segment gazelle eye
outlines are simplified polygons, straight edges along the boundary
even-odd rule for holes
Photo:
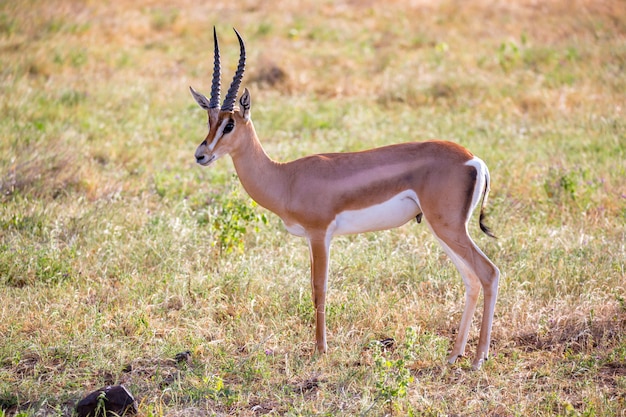
[[[224,128],[223,133],[226,134],[231,132],[234,128],[234,123],[231,119],[226,125]]]

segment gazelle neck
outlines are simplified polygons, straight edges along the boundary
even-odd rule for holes
[[[264,150],[259,140],[251,120],[249,125],[250,131],[236,148],[231,151],[230,154],[236,171],[242,185],[251,198],[263,207],[280,215],[281,211],[280,207],[283,205],[281,196],[283,195],[285,188],[283,177],[281,175],[281,164],[271,159]]]

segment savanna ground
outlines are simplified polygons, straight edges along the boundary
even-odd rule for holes
[[[262,415],[626,416],[626,118],[626,4],[622,1],[303,1],[3,1],[0,9],[0,416],[71,415],[74,402],[101,386],[123,383],[138,399],[140,416]],[[499,238],[489,239],[471,221],[471,234],[502,272],[490,359],[480,371],[472,372],[467,358],[450,367],[444,363],[462,313],[464,289],[460,277],[424,225],[412,222],[396,230],[334,239],[327,311],[330,353],[315,358],[306,242],[285,232],[278,218],[253,204],[240,187],[228,157],[206,170],[194,164],[193,152],[206,133],[206,116],[188,94],[188,85],[209,93],[213,24],[221,38],[224,85],[230,81],[239,52],[231,26],[242,32],[248,48],[248,67],[243,85],[251,89],[255,126],[269,155],[283,161],[316,152],[359,150],[390,143],[438,138],[460,142],[488,163],[493,178],[488,221]],[[478,313],[467,352],[471,356],[477,340]],[[390,348],[376,341],[393,338]]]

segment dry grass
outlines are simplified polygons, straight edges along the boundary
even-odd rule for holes
[[[108,384],[124,383],[137,396],[141,416],[260,415],[353,415],[626,416],[626,245],[626,125],[624,117],[626,10],[620,1],[428,2],[424,1],[264,2],[73,2],[0,2],[0,305],[0,415],[70,415],[74,403],[87,393]],[[203,116],[188,95],[186,86],[208,89],[213,25],[218,25],[226,81],[238,54],[233,25],[245,36],[249,53],[246,83],[252,93],[255,125],[269,154],[282,161],[314,152],[357,150],[389,143],[438,137],[458,141],[488,162],[493,179],[488,219],[500,239],[486,239],[472,223],[472,234],[503,272],[493,337],[493,357],[480,372],[471,372],[467,360],[453,366],[443,365],[462,312],[463,287],[455,270],[423,226],[412,224],[393,231],[335,239],[333,247],[328,311],[330,354],[312,358],[313,321],[305,243],[285,232],[277,218],[252,205],[242,192],[227,159],[208,170],[194,166],[193,151],[205,133]],[[391,338],[394,346],[381,350],[373,342]],[[190,361],[176,362],[176,353],[190,351]]]

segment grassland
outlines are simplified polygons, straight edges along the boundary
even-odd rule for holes
[[[115,1],[0,1],[0,416],[70,416],[73,404],[89,392],[108,384],[124,383],[137,397],[141,416],[272,415],[626,416],[626,8],[622,1],[471,2],[381,1]],[[333,244],[328,311],[330,354],[313,358],[313,323],[306,242],[287,234],[276,217],[255,206],[239,186],[228,157],[206,170],[194,164],[193,151],[205,134],[205,117],[187,93],[188,84],[207,92],[210,80],[213,24],[220,31],[225,82],[230,79],[238,54],[233,25],[245,36],[249,56],[245,84],[252,92],[252,116],[267,153],[282,161],[317,152],[358,150],[395,142],[440,138],[459,142],[486,161],[493,175],[488,222],[499,237],[496,241],[481,234],[473,220],[470,231],[502,272],[490,361],[476,373],[465,358],[452,367],[444,364],[462,312],[463,288],[460,278],[424,225],[412,223],[392,231],[336,239]],[[394,338],[394,348],[382,349],[375,341]],[[175,362],[176,353],[190,351],[189,361]],[[475,325],[469,349],[476,344]]]

